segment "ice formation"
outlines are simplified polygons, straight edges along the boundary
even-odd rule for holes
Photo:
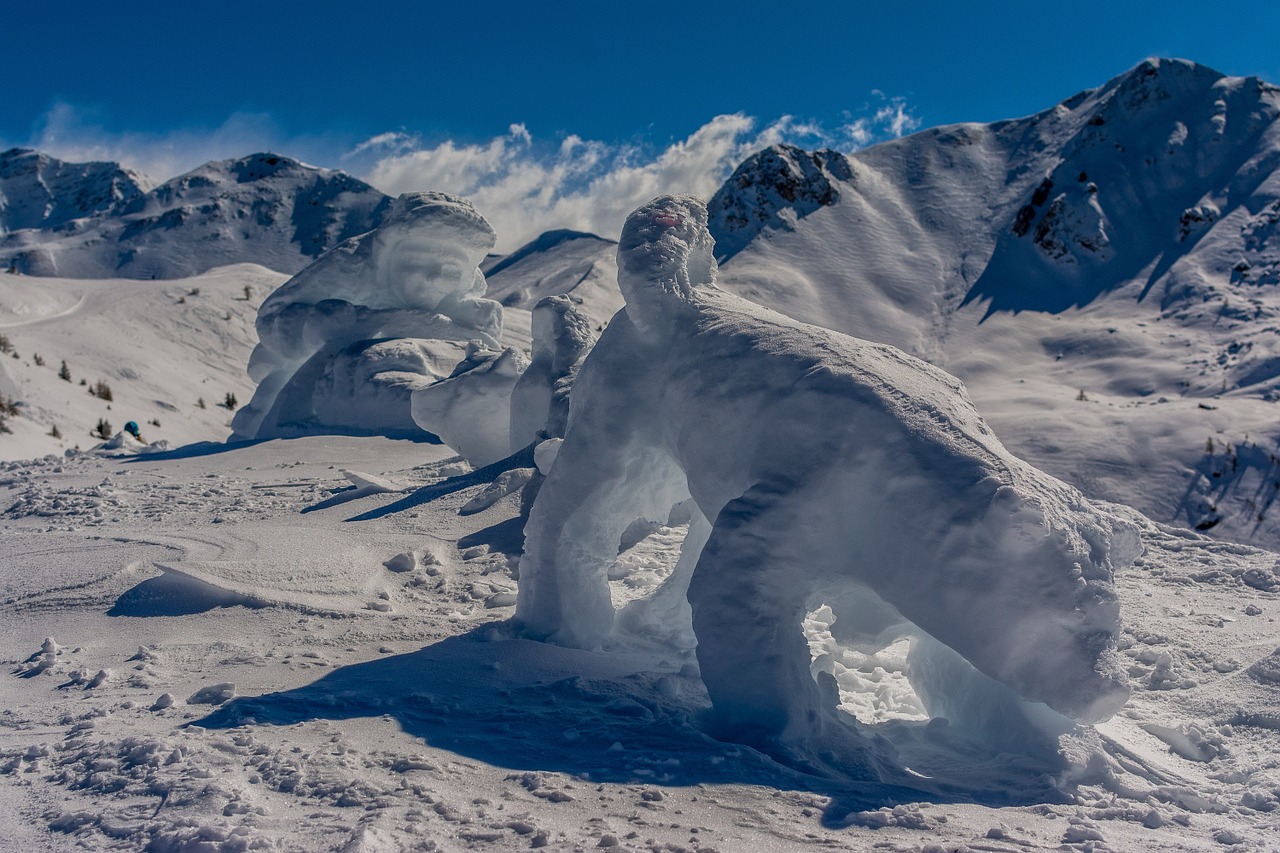
[[[1092,504],[1074,489],[1011,456],[981,419],[957,379],[892,347],[866,342],[795,321],[719,290],[705,206],[693,197],[662,197],[629,216],[619,246],[619,280],[626,302],[582,365],[566,437],[527,524],[516,619],[530,635],[590,648],[610,638],[616,622],[606,576],[624,530],[635,518],[665,519],[674,504],[685,500],[693,518],[680,561],[648,616],[627,623],[677,629],[691,624],[700,671],[722,730],[752,742],[811,742],[829,736],[838,698],[831,678],[815,679],[802,626],[805,615],[827,604],[836,616],[831,632],[844,644],[874,651],[905,637],[913,642],[908,676],[929,712],[979,736],[1001,725],[1059,726],[1108,718],[1126,702],[1129,686],[1115,646],[1119,616],[1112,571],[1136,558],[1139,546],[1131,526]]]
[[[552,295],[539,300],[532,313],[531,329],[533,340],[532,362],[516,383],[512,393],[510,428],[510,450],[514,453],[536,440],[563,437],[568,418],[570,390],[582,362],[594,343],[589,320],[567,295]]]
[[[486,283],[477,266],[495,242],[494,230],[467,200],[441,193],[411,193],[400,196],[379,228],[340,244],[272,293],[260,307],[257,322],[259,342],[249,362],[249,374],[259,384],[252,401],[232,421],[237,438],[262,438],[328,429],[384,432],[398,430],[417,431],[409,404],[413,392],[449,376],[473,339],[496,349],[501,327],[501,305],[483,298]]]

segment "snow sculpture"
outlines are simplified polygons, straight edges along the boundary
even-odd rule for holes
[[[835,638],[867,651],[912,636],[909,678],[931,713],[976,732],[1015,722],[999,716],[1018,706],[1027,724],[1048,729],[1107,718],[1127,701],[1127,679],[1115,646],[1119,612],[1111,575],[1140,551],[1133,528],[1088,502],[1079,492],[1010,455],[982,421],[957,379],[892,347],[869,343],[795,321],[719,290],[705,206],[693,197],[661,197],[633,213],[625,224],[618,250],[619,282],[626,302],[582,365],[564,443],[530,514],[516,618],[529,635],[589,648],[608,640],[616,622],[604,569],[615,559],[621,533],[637,516],[660,520],[680,500],[693,516],[684,552],[660,597],[659,618],[691,620],[698,663],[720,729],[735,738],[764,744],[828,742],[835,730],[837,689],[830,676],[815,681],[801,621],[825,603],[835,614]]]
[[[477,266],[496,241],[493,229],[468,200],[441,193],[410,193],[399,197],[379,228],[340,244],[272,293],[260,307],[256,325],[260,341],[249,361],[249,376],[259,383],[252,402],[237,413],[232,425],[235,438],[263,438],[327,428],[347,428],[361,431],[418,430],[409,410],[412,392],[449,375],[472,339],[496,349],[501,327],[501,305],[483,298],[485,279]]]
[[[553,295],[541,299],[533,309],[531,327],[533,341],[532,362],[517,381],[512,392],[510,427],[510,452],[516,452],[534,441],[563,436],[568,417],[570,390],[581,364],[594,342],[589,319],[575,307],[573,300],[566,295]]]
[[[438,436],[477,469],[509,456],[509,425],[512,390],[528,363],[519,351],[509,348],[500,351],[488,348],[477,342],[472,342],[451,376],[443,381],[414,389],[411,400],[411,416],[419,427]]]

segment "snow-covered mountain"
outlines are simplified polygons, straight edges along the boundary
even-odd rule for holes
[[[0,265],[31,275],[89,278],[169,279],[190,276],[230,263],[255,263],[281,272],[294,273],[343,240],[374,228],[391,202],[389,197],[347,173],[310,166],[277,154],[261,153],[234,160],[211,162],[143,193],[135,192],[110,205],[23,228],[0,238]],[[68,187],[58,197],[98,197],[91,190],[103,181],[99,173],[110,173],[111,164],[82,164],[87,176],[78,190]],[[87,165],[102,166],[101,170],[89,170]]]
[[[1042,113],[1012,121],[939,127],[851,155],[776,146],[745,161],[710,202],[723,287],[799,319],[898,346],[965,379],[980,409],[1013,451],[1096,496],[1131,504],[1155,518],[1250,541],[1280,544],[1280,514],[1269,511],[1280,481],[1280,431],[1273,402],[1280,396],[1280,237],[1280,89],[1255,78],[1232,78],[1188,61],[1149,60],[1096,89],[1085,91]]]
[[[139,173],[108,162],[70,163],[30,149],[12,148],[0,153],[0,234],[20,229],[57,227],[71,220],[116,212],[152,188],[151,181]]]
[[[1280,90],[1255,78],[1231,78],[1188,61],[1152,60],[1037,115],[1002,122],[937,128],[849,155],[776,145],[745,161],[710,202],[724,288],[806,321],[900,347],[964,378],[981,411],[1013,451],[1093,495],[1133,505],[1155,518],[1261,544],[1280,545],[1280,524],[1270,509],[1280,481],[1280,434],[1272,401],[1280,396],[1280,343],[1274,334],[1280,309],[1280,246],[1275,235],[1280,215]],[[0,236],[0,265],[35,274],[143,278],[188,275],[223,263],[250,261],[291,274],[341,239],[374,226],[389,203],[384,195],[351,177],[265,154],[204,166],[145,193],[128,194],[96,214]],[[491,296],[509,307],[531,308],[543,295],[566,292],[599,329],[620,305],[613,242],[577,232],[555,231],[484,266]],[[99,198],[102,178],[59,184],[59,198]],[[47,174],[71,173],[44,157]],[[55,210],[79,210],[59,200]]]
[[[486,276],[489,297],[508,307],[519,307],[530,311],[543,297],[565,293],[591,321],[594,328],[605,324],[624,303],[617,285],[616,242],[586,233],[567,230],[549,231],[507,256],[492,256],[481,267]]]

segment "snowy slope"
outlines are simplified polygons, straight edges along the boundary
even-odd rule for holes
[[[557,230],[548,232],[509,255],[489,258],[482,266],[488,285],[487,296],[507,306],[531,310],[543,297],[565,293],[591,321],[593,328],[604,325],[622,305],[622,298],[617,286],[616,242],[581,232]]]
[[[212,268],[234,263],[255,263],[280,272],[295,273],[321,253],[350,237],[373,229],[391,202],[387,196],[344,172],[317,168],[276,154],[262,153],[234,160],[212,162],[130,198],[97,216],[63,222],[58,227],[30,228],[0,237],[0,264],[31,275],[94,278],[172,279],[195,275]]]
[[[846,156],[778,146],[745,161],[711,202],[723,287],[803,320],[903,348],[963,378],[980,410],[1015,453],[1099,497],[1131,504],[1159,520],[1195,526],[1243,541],[1280,544],[1280,516],[1268,511],[1280,478],[1280,434],[1270,401],[1280,396],[1280,340],[1273,334],[1280,311],[1280,172],[1280,89],[1253,78],[1231,78],[1185,61],[1152,60],[1038,115],[1000,123],[937,128]]]
[[[116,212],[152,187],[152,181],[140,174],[110,162],[70,163],[30,149],[12,148],[0,153],[0,234],[19,229],[56,227],[74,219]]]
[[[244,367],[256,340],[254,321],[259,303],[287,277],[249,263],[219,269],[197,277],[167,282],[58,279],[0,274],[0,331],[11,343],[14,352],[0,357],[0,392],[20,402],[20,415],[9,420],[10,434],[0,434],[0,459],[32,458],[76,447],[88,448],[102,440],[90,434],[102,417],[117,431],[129,420],[138,422],[146,440],[166,440],[175,446],[200,441],[223,441],[230,432],[231,412],[219,405],[230,392],[243,405],[254,391]],[[87,392],[99,382],[106,382],[114,398],[109,402]],[[64,361],[72,380],[66,382],[57,376]],[[55,426],[62,437],[49,435]]]

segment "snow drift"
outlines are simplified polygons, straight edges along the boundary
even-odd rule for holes
[[[1130,526],[1086,501],[1076,490],[1014,458],[982,422],[957,379],[892,347],[872,344],[795,321],[719,290],[705,206],[693,197],[662,197],[630,215],[619,246],[619,280],[626,302],[581,367],[564,443],[530,515],[516,618],[531,635],[587,648],[608,640],[616,622],[604,569],[617,556],[620,534],[635,518],[665,519],[674,504],[691,497],[694,520],[678,567],[655,598],[667,630],[693,629],[698,661],[721,730],[752,742],[831,743],[835,684],[815,681],[801,621],[824,603],[836,613],[832,632],[844,643],[874,650],[907,636],[913,640],[912,683],[932,713],[979,734],[995,709],[1020,705],[1025,724],[1070,727],[1057,713],[1082,721],[1105,720],[1125,702],[1129,690],[1115,647],[1119,624],[1112,572],[1138,556],[1137,538]],[[689,608],[671,607],[686,589]]]
[[[380,228],[344,242],[276,290],[262,303],[256,325],[260,341],[247,368],[258,385],[252,402],[238,413],[232,425],[237,438],[262,438],[318,431],[397,432],[421,433],[412,408],[413,393],[445,379],[456,382],[457,366],[475,354],[477,346],[497,349],[503,315],[500,304],[483,298],[486,282],[477,265],[494,243],[494,232],[485,219],[464,199],[437,193],[412,193],[399,197]],[[501,423],[505,448],[508,412],[502,400],[476,416]],[[518,369],[505,380],[507,396]]]

